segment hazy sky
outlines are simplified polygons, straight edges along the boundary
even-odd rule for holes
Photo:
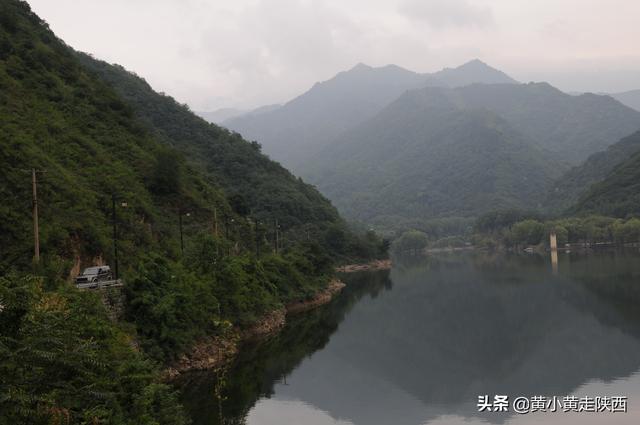
[[[524,82],[545,80],[567,91],[622,91],[640,87],[640,1],[634,0],[57,0],[28,0],[32,7],[62,39],[75,48],[110,62],[118,63],[142,76],[158,91],[163,91],[188,104],[195,110],[211,110],[221,107],[249,107],[285,101],[309,88],[314,82],[324,80],[361,62],[376,66],[392,63],[420,72],[434,71],[446,66],[455,66],[476,57]]]

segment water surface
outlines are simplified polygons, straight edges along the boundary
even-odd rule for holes
[[[462,253],[397,260],[392,272],[364,273],[346,277],[347,289],[331,304],[294,320],[277,337],[245,350],[239,360],[222,377],[213,373],[196,373],[185,376],[181,383],[184,402],[196,424],[232,424],[265,425],[300,424],[406,425],[475,423],[524,424],[640,423],[640,256],[637,250],[560,254],[556,273],[547,256]],[[529,414],[477,412],[478,395],[521,396],[628,396],[628,413],[541,413]]]

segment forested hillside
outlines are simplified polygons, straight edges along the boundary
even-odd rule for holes
[[[457,216],[472,216],[497,208],[536,208],[543,199],[552,181],[559,176],[563,169],[548,152],[536,147],[533,142],[513,129],[509,123],[491,111],[460,108],[448,89],[429,88],[406,93],[370,121],[341,137],[335,145],[323,152],[309,172],[322,190],[349,216],[369,222],[386,225],[397,219]]]
[[[580,196],[585,194],[592,185],[601,181],[617,166],[623,163],[640,150],[640,131],[622,139],[609,147],[604,151],[593,154],[583,163],[569,170],[559,179],[555,183],[548,198],[545,202],[546,209],[556,212],[561,212],[576,203]]]
[[[461,108],[469,109],[482,108],[492,111],[506,120],[518,131],[529,138],[538,146],[552,152],[557,160],[577,165],[593,153],[606,149],[610,145],[640,128],[640,113],[623,105],[611,97],[588,94],[573,96],[566,94],[546,83],[530,83],[528,84],[477,84],[453,89],[447,92],[447,96]]]
[[[473,83],[508,83],[516,82],[503,73],[488,66],[477,59],[456,68],[450,68],[431,74],[420,74],[392,65],[376,68],[361,64],[326,81],[315,84],[311,89],[277,109],[260,113],[248,114],[227,120],[224,125],[239,132],[245,137],[262,143],[266,153],[302,175],[307,163],[314,161],[315,155],[328,145],[340,134],[372,117],[407,90],[428,86],[461,86]]]
[[[105,82],[116,90],[133,110],[135,116],[141,120],[158,140],[179,151],[205,174],[222,187],[227,195],[235,202],[238,209],[248,209],[252,216],[271,224],[277,219],[284,230],[305,224],[318,224],[321,228],[324,224],[340,222],[337,211],[317,190],[295,177],[282,166],[263,155],[259,144],[246,142],[240,135],[206,122],[169,96],[157,93],[141,78],[119,66],[113,66],[83,54],[77,54],[83,64]]]
[[[633,156],[615,167],[602,181],[591,186],[579,199],[576,204],[569,209],[567,213],[580,215],[591,214],[598,214],[622,218],[640,216],[640,152],[636,152]]]
[[[158,380],[158,365],[170,362],[201,338],[221,333],[230,326],[241,328],[251,325],[264,314],[290,301],[304,299],[324,287],[332,274],[335,261],[383,254],[382,244],[372,233],[358,238],[350,232],[333,207],[317,191],[262,155],[257,145],[199,119],[168,97],[154,94],[140,78],[79,56],[58,39],[22,0],[0,0],[0,207],[0,422],[47,424],[52,422],[133,424],[144,423],[179,424],[185,422],[172,391]],[[119,248],[120,277],[125,279],[124,323],[110,323],[97,295],[79,291],[68,282],[71,269],[103,262],[114,266],[114,238]],[[37,169],[41,259],[33,264],[32,201],[32,169]],[[112,71],[128,83],[115,88],[106,71]],[[275,218],[280,226],[276,247]]]
[[[430,87],[409,91],[373,118],[351,131],[345,132],[304,167],[303,175],[315,183],[347,216],[389,227],[392,222],[419,217],[423,220],[447,216],[477,216],[490,210],[504,208],[542,208],[554,187],[551,183],[569,169],[569,164],[580,161],[582,157],[609,146],[612,142],[636,130],[640,124],[640,114],[607,96],[585,95],[577,97],[570,96],[544,83],[526,84],[476,84],[453,88]],[[467,119],[460,121],[462,117],[491,117],[484,121]]]

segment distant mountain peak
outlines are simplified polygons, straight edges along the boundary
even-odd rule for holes
[[[477,58],[475,58],[459,66],[458,68],[469,67],[475,67],[479,66],[492,68],[485,62]]]
[[[352,68],[348,71],[347,72],[355,71],[359,71],[370,70],[374,68],[370,66],[361,62],[359,62]]]
[[[517,84],[518,82],[503,72],[491,66],[477,58],[475,58],[455,68],[445,68],[431,76],[445,83],[450,86],[458,86],[476,83],[499,84]]]

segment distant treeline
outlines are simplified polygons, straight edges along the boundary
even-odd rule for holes
[[[501,248],[518,248],[530,246],[549,246],[549,237],[552,232],[556,234],[558,246],[561,247],[567,244],[583,244],[587,245],[606,244],[624,245],[640,242],[640,217],[617,218],[595,215],[577,216],[556,218],[546,217],[540,213],[520,210],[502,210],[485,214],[474,221],[472,225],[457,233],[443,236],[431,232],[426,228],[405,230],[394,240],[393,247],[395,252],[420,251],[426,248],[457,248],[471,245],[475,247],[492,249]]]

